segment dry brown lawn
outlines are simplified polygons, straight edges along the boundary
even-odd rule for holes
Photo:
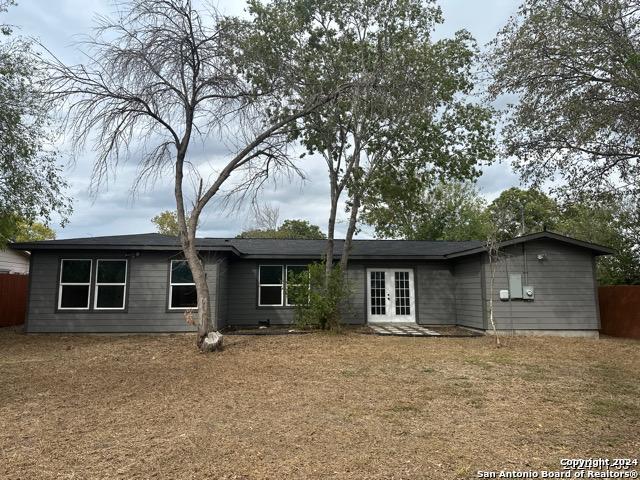
[[[217,479],[274,478],[473,478],[477,469],[558,469],[561,457],[637,457],[640,450],[640,341],[540,338],[510,339],[507,348],[496,349],[489,338],[394,338],[365,335],[227,336],[225,352],[205,356],[194,351],[192,336],[28,336],[0,331],[0,478],[177,478]]]

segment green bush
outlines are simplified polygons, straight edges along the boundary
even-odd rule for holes
[[[328,278],[326,277],[325,264],[324,262],[310,264],[305,272],[291,273],[287,281],[287,293],[290,303],[296,304],[296,323],[302,327],[313,327],[335,331],[339,330],[341,323],[340,307],[349,297],[351,293],[348,283],[338,266],[334,266]]]

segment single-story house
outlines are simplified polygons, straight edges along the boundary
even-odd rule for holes
[[[491,267],[485,247],[481,241],[354,240],[347,275],[352,294],[344,309],[344,320],[351,325],[384,322],[413,322],[423,325],[456,325],[489,332],[488,305],[492,296],[497,329],[517,332],[555,333],[597,336],[599,327],[595,257],[613,253],[607,248],[549,232],[539,232],[500,243],[501,260],[496,264],[493,293],[491,287]],[[10,245],[13,249],[30,250],[30,287],[26,332],[173,332],[194,330],[185,320],[185,311],[196,307],[196,294],[189,268],[182,256],[177,238],[153,233],[146,234],[55,240]],[[325,240],[237,239],[201,238],[197,243],[206,271],[217,328],[289,324],[295,321],[295,308],[287,297],[287,277],[322,257]],[[336,242],[337,255],[342,250],[343,240]]]

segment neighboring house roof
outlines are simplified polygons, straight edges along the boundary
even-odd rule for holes
[[[409,259],[443,259],[475,254],[486,251],[482,241],[360,240],[354,240],[350,256],[354,259],[380,258]],[[220,251],[228,251],[244,258],[318,258],[324,251],[326,240],[197,238],[196,243],[199,250]],[[12,244],[10,248],[26,250],[161,250],[181,250],[178,238],[154,233],[55,240]],[[520,237],[501,243],[501,247],[542,238],[549,238],[591,250],[598,255],[614,253],[611,249],[549,232],[539,233]],[[339,256],[343,250],[344,240],[335,240],[335,255]]]

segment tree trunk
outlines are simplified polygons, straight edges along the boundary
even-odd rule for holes
[[[359,135],[354,135],[354,148],[352,166],[350,173],[352,175],[352,183],[348,193],[350,193],[352,198],[352,203],[348,226],[340,262],[341,271],[346,275],[351,246],[354,234],[356,229],[359,210],[361,202],[361,198],[367,179],[359,178],[358,171],[361,158],[361,141]]]
[[[330,173],[331,193],[331,201],[330,212],[327,229],[327,242],[325,252],[325,281],[328,281],[333,265],[335,226],[339,196],[336,179],[333,172]]]
[[[352,204],[348,227],[344,243],[344,247],[340,261],[340,268],[344,275],[346,275],[348,265],[348,261],[353,239],[357,225],[357,219],[361,202],[360,195],[356,193],[352,200]]]
[[[199,257],[195,244],[195,232],[193,232],[193,236],[189,239],[188,246],[183,246],[184,253],[190,268],[196,288],[197,294],[198,316],[199,320],[198,327],[197,346],[202,349],[204,341],[208,334],[214,330],[214,326],[211,318],[209,290],[203,263]]]
[[[198,255],[196,243],[196,235],[199,216],[199,210],[195,207],[187,222],[182,188],[183,174],[183,168],[188,142],[184,140],[178,151],[176,162],[175,183],[174,190],[176,201],[177,213],[182,249],[191,271],[196,289],[197,294],[198,320],[197,347],[202,351],[211,351],[222,347],[222,337],[213,338],[206,342],[209,334],[215,329],[211,317],[209,290],[203,264]]]

